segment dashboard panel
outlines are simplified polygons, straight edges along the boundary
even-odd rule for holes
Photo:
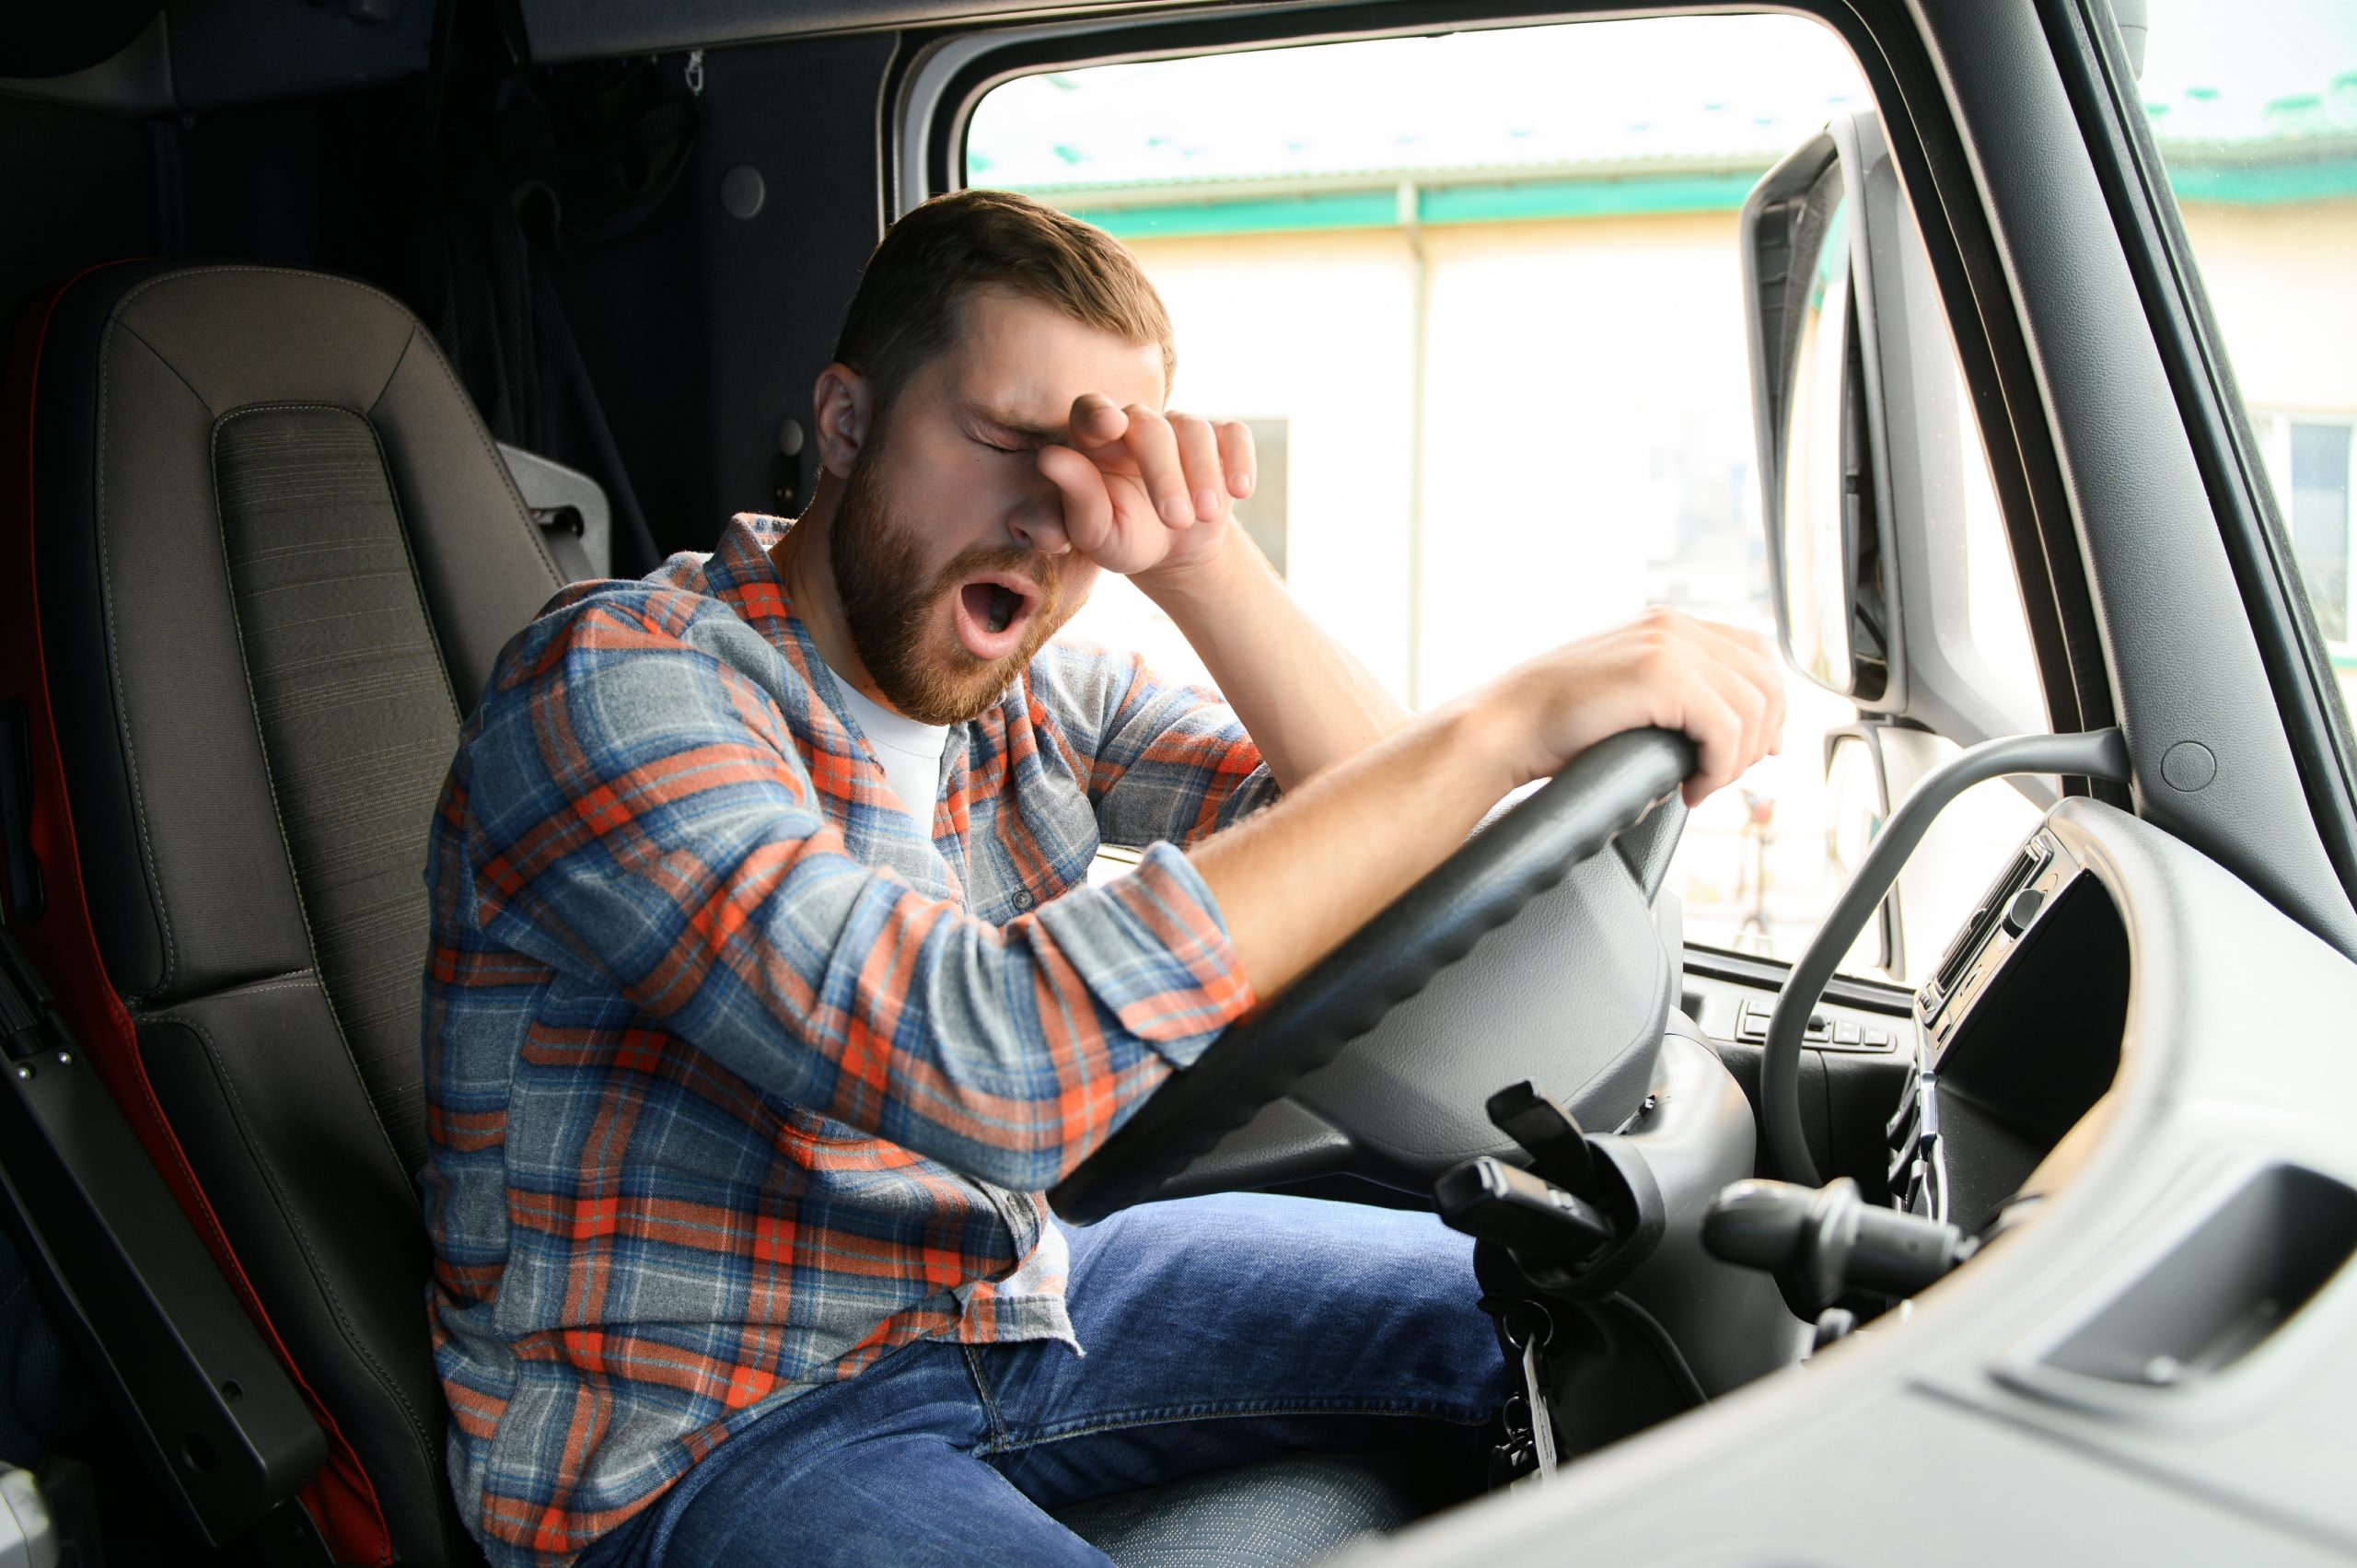
[[[2116,1063],[2100,1105],[2035,1179],[2043,1200],[2018,1208],[1967,1266],[1790,1372],[1584,1458],[1546,1487],[1462,1509],[1351,1555],[1351,1568],[1477,1561],[1497,1568],[1558,1563],[1573,1539],[1586,1568],[1661,1563],[1876,1562],[1900,1552],[1940,1563],[2109,1562],[2343,1563],[2357,1560],[2357,1490],[2347,1486],[2349,1416],[2357,1396],[2357,1146],[2349,1131],[2357,1077],[2346,1021],[2357,1009],[2357,968],[2198,849],[2112,807],[2074,796],[2055,807],[2043,830],[2065,856],[2049,901],[1997,951],[1980,945],[1959,979],[1991,958],[1974,994],[1933,998],[1959,1009],[1938,1044],[1927,1036],[1915,1067],[1933,1077],[1959,1223],[1969,1223],[1967,1176],[2003,1199],[2020,1184],[2002,1173],[2047,1142],[2054,1117],[2025,1119],[2004,1086],[2040,1063],[2094,1077]]]
[[[1984,1225],[2108,1088],[2118,1071],[2129,986],[2127,938],[2111,896],[2059,832],[2041,824],[1993,880],[1915,998],[1919,1035],[1917,1072],[1890,1124],[1889,1189],[1902,1207],[1977,1231]]]

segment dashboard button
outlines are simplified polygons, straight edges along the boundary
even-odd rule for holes
[[[2036,919],[2043,904],[2045,894],[2035,887],[2022,890],[2012,902],[2003,918],[2003,928],[2009,935],[2018,938]]]

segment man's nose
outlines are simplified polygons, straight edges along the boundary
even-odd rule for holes
[[[1042,494],[1028,496],[1011,517],[1008,528],[1018,543],[1039,554],[1051,557],[1068,553],[1072,548],[1064,523],[1060,494],[1050,484]]]

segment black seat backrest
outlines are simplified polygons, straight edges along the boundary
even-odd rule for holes
[[[32,521],[43,658],[88,919],[119,1026],[110,1040],[85,1034],[130,1114],[308,1388],[338,1456],[323,1527],[341,1556],[434,1564],[478,1560],[450,1505],[444,1459],[445,1410],[431,1359],[424,1292],[430,1258],[413,1180],[426,1151],[419,1051],[427,910],[422,876],[430,816],[459,732],[497,652],[562,582],[492,442],[426,331],[389,296],[345,279],[258,266],[132,263],[89,273],[58,296],[43,330],[32,401]]]

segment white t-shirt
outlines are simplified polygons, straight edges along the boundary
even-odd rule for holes
[[[865,697],[830,666],[847,705],[892,788],[929,837],[949,726],[926,725],[890,711]],[[1000,1283],[1000,1290],[1015,1294],[1044,1294],[1043,1279],[1062,1273],[1067,1266],[1062,1235],[1050,1226],[1042,1244],[1027,1256],[1014,1276]],[[954,1288],[961,1305],[969,1298],[976,1282],[967,1281]]]
[[[852,714],[892,788],[920,829],[929,838],[939,789],[942,761],[949,726],[923,724],[887,709],[864,695],[830,666]]]

